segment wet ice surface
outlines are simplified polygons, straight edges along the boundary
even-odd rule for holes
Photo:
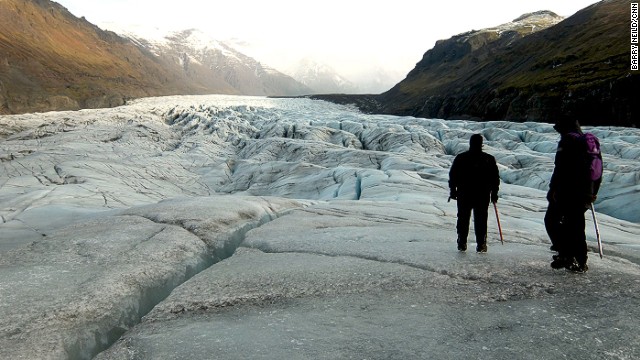
[[[121,108],[0,117],[0,358],[89,358],[108,347],[98,359],[213,358],[499,358],[548,358],[623,359],[640,357],[638,345],[639,236],[639,130],[622,128],[589,128],[601,138],[605,159],[605,182],[596,206],[605,245],[605,259],[591,253],[588,273],[580,275],[552,270],[543,222],[546,186],[551,173],[558,136],[548,124],[482,123],[364,115],[339,106],[312,100],[214,96],[145,99]],[[492,210],[489,219],[489,253],[476,255],[472,242],[466,254],[455,251],[455,202],[448,203],[447,174],[454,154],[466,150],[469,136],[477,131],[485,136],[485,150],[498,159],[502,181],[499,209],[506,242],[501,246]],[[586,222],[590,248],[595,249],[593,222]]]

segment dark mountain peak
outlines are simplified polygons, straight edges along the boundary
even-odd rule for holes
[[[488,45],[492,45],[494,48],[507,46],[515,40],[548,28],[561,22],[564,18],[550,11],[544,10],[523,15],[512,21],[497,26],[479,30],[473,30],[456,35],[448,39],[437,41],[433,49],[426,52],[422,60],[410,74],[410,76],[430,68],[435,65],[439,66],[445,63],[449,63],[460,60],[474,52]]]
[[[640,74],[630,71],[628,24],[629,9],[627,0],[607,0],[592,5],[563,20],[553,12],[543,11],[524,15],[511,22],[492,28],[467,32],[439,42],[430,50],[402,82],[376,99],[379,106],[371,111],[400,115],[452,119],[539,121],[551,122],[564,117],[575,119],[584,124],[638,126],[637,102],[640,91]]]
[[[530,21],[538,21],[541,19],[561,19],[562,21],[563,17],[558,15],[551,11],[547,10],[542,10],[538,11],[524,14],[517,18],[511,22]]]
[[[474,50],[491,42],[505,37],[512,38],[526,36],[553,26],[562,21],[565,18],[550,11],[544,10],[525,14],[517,18],[510,22],[502,24],[497,26],[479,30],[473,30],[457,36],[452,37],[457,41],[469,42]]]

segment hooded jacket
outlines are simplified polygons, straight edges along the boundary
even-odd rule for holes
[[[580,203],[587,201],[594,195],[594,185],[590,179],[588,172],[588,168],[585,167],[585,144],[581,142],[579,136],[573,136],[572,133],[582,135],[580,125],[574,121],[569,121],[565,122],[560,122],[553,127],[561,134],[555,157],[555,167],[549,184],[550,192],[550,199],[563,203],[567,203],[571,202]]]
[[[479,146],[472,143],[470,149],[456,156],[451,167],[449,175],[449,186],[451,190],[457,192],[458,196],[465,198],[488,199],[491,193],[498,195],[500,181],[498,168],[495,159],[492,155],[482,152],[482,143],[480,142]]]

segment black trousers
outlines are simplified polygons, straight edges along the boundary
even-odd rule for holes
[[[473,211],[473,217],[476,242],[479,245],[486,244],[487,230],[488,209],[490,201],[490,197],[488,193],[486,196],[459,196],[457,202],[457,207],[458,211],[457,216],[457,226],[458,242],[466,244],[469,230],[471,214]]]
[[[585,214],[586,210],[583,204],[577,201],[564,203],[560,203],[555,201],[550,201],[544,219],[546,230],[553,245],[561,257],[575,258],[578,263],[586,263],[588,248],[586,243],[585,226]]]

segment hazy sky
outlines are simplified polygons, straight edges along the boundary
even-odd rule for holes
[[[217,39],[224,40],[235,37],[252,43],[257,60],[278,68],[304,55],[308,55],[325,62],[344,74],[377,65],[398,71],[404,76],[437,41],[466,31],[494,26],[508,22],[525,13],[541,10],[550,10],[562,16],[569,16],[597,1],[591,0],[513,0],[508,1],[446,0],[433,1],[419,0],[327,0],[317,1],[293,0],[182,0],[178,1],[160,0],[55,0],[78,17],[84,16],[87,20],[103,28],[109,23],[117,23],[126,26],[140,24],[161,29],[181,30],[195,28],[205,31]]]

